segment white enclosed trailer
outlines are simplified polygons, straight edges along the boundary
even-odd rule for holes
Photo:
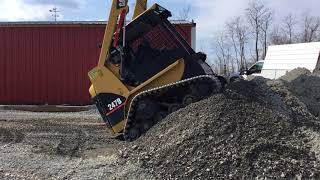
[[[319,62],[320,46],[320,42],[314,42],[310,43],[303,43],[297,44],[281,45],[269,46],[268,49],[261,73],[262,76],[271,79],[276,79],[286,74],[287,72],[299,67],[309,69],[311,72],[315,70],[318,60]]]

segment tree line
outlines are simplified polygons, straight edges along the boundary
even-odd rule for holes
[[[249,68],[247,67],[257,61],[265,59],[268,45],[276,45],[320,41],[320,17],[310,15],[308,12],[297,15],[292,13],[287,15],[282,19],[276,21],[275,16],[275,11],[267,6],[261,1],[254,0],[248,4],[248,6],[242,16],[238,16],[231,19],[226,23],[222,31],[217,33],[214,37],[213,42],[211,46],[215,54],[211,60],[213,69],[218,73],[228,75],[234,72],[240,71]]]

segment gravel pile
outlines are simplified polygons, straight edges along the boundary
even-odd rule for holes
[[[320,116],[320,76],[313,74],[307,69],[302,68],[298,68],[288,73],[279,79],[283,80],[289,91],[301,100],[307,107],[310,112],[314,115],[318,117]]]
[[[205,100],[193,104],[170,115],[155,126],[129,147],[119,153],[122,158],[138,164],[142,170],[144,169],[158,179],[168,178],[179,179],[251,179],[255,178],[316,179],[320,179],[319,142],[319,120],[311,113],[306,105],[290,91],[285,80],[273,81],[260,78],[256,78],[250,81],[237,82],[230,85],[224,93],[215,95]]]
[[[288,72],[283,76],[279,78],[279,80],[283,80],[287,82],[291,82],[297,79],[302,76],[307,76],[311,75],[311,73],[308,69],[304,68],[297,68],[293,70]]]
[[[316,67],[313,73],[319,75],[320,75],[320,57],[317,63]]]

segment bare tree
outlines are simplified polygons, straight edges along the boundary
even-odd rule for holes
[[[295,16],[290,13],[290,14],[284,17],[279,28],[278,24],[274,26],[273,30],[270,37],[271,44],[277,45],[286,44],[291,44],[296,42],[296,35],[295,28],[298,22],[297,21],[295,17]]]
[[[294,15],[290,14],[288,15],[283,19],[282,28],[281,28],[282,30],[285,34],[287,40],[286,41],[287,44],[291,44],[294,43],[294,34],[295,36],[294,30],[297,23],[297,21]]]
[[[253,0],[249,4],[246,10],[246,19],[248,23],[243,22],[243,17],[235,17],[226,24],[225,34],[221,34],[214,39],[215,41],[213,49],[216,53],[215,61],[213,61],[217,72],[228,74],[237,70],[241,70],[247,68],[247,64],[253,63],[266,56],[267,48],[269,44],[279,45],[284,44],[289,44],[299,42],[310,42],[320,40],[320,17],[311,16],[307,13],[303,15],[303,21],[297,21],[297,19],[294,15],[290,14],[283,18],[281,22],[276,24],[277,21],[273,21],[274,15],[273,10],[265,6],[262,0]],[[255,48],[251,47],[251,43],[255,45]],[[300,34],[296,31],[300,29]],[[301,27],[297,28],[299,24]]]
[[[266,21],[265,19],[271,11],[271,10],[264,5],[261,1],[257,1],[253,0],[250,4],[249,2],[249,6],[246,10],[246,14],[249,22],[252,28],[254,36],[255,36],[255,53],[256,55],[255,60],[258,61],[260,56],[259,55],[259,43],[262,26],[264,25]],[[268,26],[271,24],[267,24]]]
[[[179,13],[178,19],[181,20],[188,20],[190,16],[191,8],[191,6],[189,5],[187,6],[182,9],[181,10]]]
[[[234,54],[237,65],[238,70],[242,70],[247,67],[246,66],[245,52],[245,48],[247,41],[247,35],[248,33],[246,25],[243,22],[241,18],[242,17],[237,17],[234,19],[226,24],[228,31],[229,36],[231,39],[234,51]]]
[[[240,55],[238,47],[238,41],[236,29],[236,24],[235,20],[232,21],[226,24],[228,32],[228,35],[231,40],[234,52],[234,57],[232,58],[236,61],[237,67],[239,70],[240,68],[241,64],[239,60],[239,53]]]
[[[261,26],[262,38],[263,53],[262,57],[264,60],[266,55],[268,43],[268,32],[272,22],[273,17],[273,13],[270,9],[269,11],[266,11],[266,12],[262,18]]]
[[[272,31],[270,36],[270,40],[271,44],[276,45],[286,44],[287,40],[285,36],[284,37],[283,33],[281,29],[281,33],[279,27],[277,26],[275,26]]]
[[[303,16],[303,30],[301,40],[302,38],[302,42],[311,42],[316,40],[317,32],[319,31],[320,25],[320,18],[318,17],[311,16],[307,13],[306,12]]]
[[[232,72],[233,70],[234,72],[234,67],[232,61],[230,64],[231,56],[231,45],[229,41],[228,43],[228,39],[226,35],[222,33],[220,33],[217,37],[215,42],[214,44],[214,48],[216,52],[217,63],[216,61],[216,63],[219,68],[219,72],[224,74],[225,75],[231,74],[230,73],[230,67]]]

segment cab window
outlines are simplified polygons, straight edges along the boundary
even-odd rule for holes
[[[257,63],[254,65],[249,69],[247,74],[249,75],[252,74],[257,74],[261,73],[263,66],[263,62],[258,62],[260,63]]]

